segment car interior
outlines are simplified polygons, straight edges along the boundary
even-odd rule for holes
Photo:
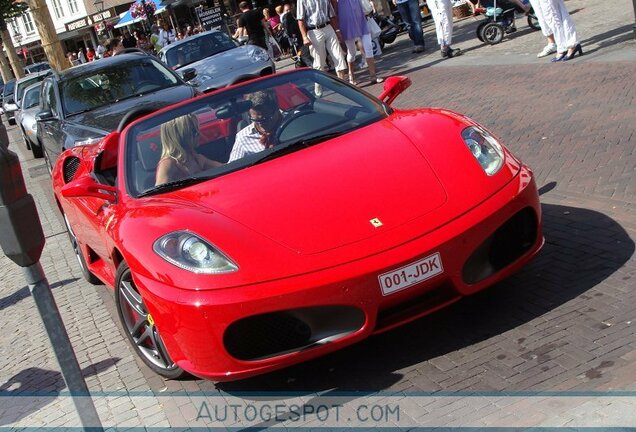
[[[319,99],[313,92],[313,82],[310,90],[302,86],[290,83],[275,88],[280,108],[283,114],[283,119],[278,132],[281,143],[293,142],[306,137],[339,131],[344,125],[348,128],[363,124],[372,117],[376,119],[378,114],[336,93],[330,94],[327,90]],[[197,151],[212,160],[227,163],[235,141],[236,133],[250,124],[248,112],[252,103],[244,99],[245,95],[239,94],[213,106],[204,105],[194,111],[198,119],[199,133]],[[161,156],[160,124],[143,131],[135,136],[133,161],[134,167],[134,187],[140,194],[154,187],[156,168]]]

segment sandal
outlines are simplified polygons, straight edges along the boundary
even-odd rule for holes
[[[350,77],[349,79],[349,83],[355,86],[359,85],[358,84],[358,83],[355,79]]]
[[[383,82],[384,80],[383,78],[377,77],[371,77],[370,82],[373,86],[373,84],[378,84]]]

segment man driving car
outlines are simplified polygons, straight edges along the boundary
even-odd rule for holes
[[[240,159],[245,156],[259,152],[276,145],[275,139],[277,130],[281,123],[283,118],[275,92],[271,90],[254,92],[246,98],[251,102],[251,107],[249,110],[250,124],[238,132],[228,162]]]

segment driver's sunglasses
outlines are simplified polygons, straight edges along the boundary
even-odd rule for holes
[[[254,117],[250,116],[250,120],[255,123],[260,124],[264,124],[270,122],[275,116],[275,111],[272,111],[268,113],[263,113],[258,117]]]

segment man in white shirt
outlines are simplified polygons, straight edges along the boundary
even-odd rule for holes
[[[344,79],[347,68],[343,50],[340,45],[341,40],[340,31],[338,28],[336,15],[334,9],[330,0],[298,0],[297,5],[297,17],[298,23],[303,39],[303,44],[313,46],[314,59],[313,66],[314,69],[325,70],[327,66],[327,60],[326,55],[329,54],[335,67],[337,75],[340,79]]]
[[[176,36],[174,31],[171,27],[167,21],[162,24],[162,28],[159,34],[159,39],[158,43],[162,48],[176,41]]]
[[[283,118],[278,103],[276,95],[273,91],[259,91],[250,95],[248,99],[252,104],[249,113],[251,123],[237,133],[234,145],[229,157],[228,163],[272,147],[276,144],[275,139],[276,132]]]

